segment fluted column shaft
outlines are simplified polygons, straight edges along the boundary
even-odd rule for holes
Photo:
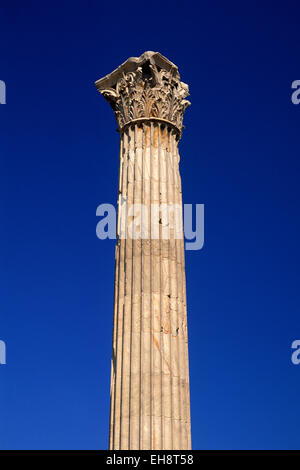
[[[114,317],[111,383],[110,428],[110,449],[191,449],[189,382],[184,247],[182,232],[182,219],[172,215],[172,211],[167,211],[167,218],[160,213],[157,220],[156,208],[165,205],[182,207],[181,184],[179,170],[178,134],[172,127],[158,120],[153,122],[149,119],[127,126],[121,133],[120,148],[119,202],[118,238],[116,248]],[[140,227],[131,223],[130,208],[134,204],[137,208],[134,216],[140,218]],[[147,209],[138,211],[138,204],[142,205]],[[169,226],[169,237],[164,236]],[[152,234],[157,227],[156,238]],[[143,231],[138,235],[139,227]]]
[[[158,52],[147,51],[139,57],[131,57],[108,75],[96,81],[96,87],[113,109],[120,134],[120,159],[117,242],[116,249],[113,347],[111,376],[110,449],[191,449],[191,444],[188,352],[183,229],[182,228],[182,204],[179,165],[178,143],[183,129],[183,115],[190,102],[186,99],[189,95],[188,85],[181,81],[177,66]]]

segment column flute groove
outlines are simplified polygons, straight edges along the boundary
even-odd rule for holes
[[[149,332],[150,352],[150,375],[149,379],[150,383],[150,418],[149,422],[150,432],[150,440],[149,444],[151,449],[153,448],[153,437],[152,428],[153,426],[152,421],[153,399],[153,382],[152,378],[153,364],[153,349],[152,332],[153,300],[152,296],[153,286],[153,244],[151,240],[150,245],[150,328]],[[152,210],[151,206],[153,189],[153,125],[150,121],[150,228],[152,221]]]
[[[156,376],[158,392],[157,393],[158,398],[157,403],[157,412],[155,417],[156,423],[156,446],[153,445],[154,449],[158,449],[162,448],[162,402],[163,398],[162,391],[162,383],[161,376],[162,368],[161,345],[161,338],[162,304],[162,296],[161,292],[162,288],[162,270],[161,247],[161,228],[159,225],[158,242],[159,270],[159,292],[158,307],[159,311],[158,316],[157,335],[156,337],[158,342],[157,361],[157,376]],[[158,189],[159,194],[158,195],[159,204],[161,204],[161,125],[159,122],[158,127],[158,178],[159,182]]]
[[[173,254],[171,250],[172,245],[172,241],[170,235],[168,238],[168,307],[168,332],[167,336],[168,340],[168,375],[169,399],[170,405],[168,421],[169,431],[166,435],[170,438],[166,442],[166,449],[173,449],[173,399],[172,386],[173,382],[172,373],[173,372],[171,368],[172,364],[172,325],[171,321],[172,307],[171,303],[173,287],[172,272],[171,268],[172,266],[172,258]],[[167,206],[171,205],[170,196],[170,173],[171,169],[168,164],[171,140],[171,134],[172,133],[168,132],[168,147],[166,153],[166,164],[167,186]],[[167,215],[167,224],[170,230],[170,213],[168,210]]]
[[[143,318],[140,313],[140,392],[139,401],[140,405],[139,410],[140,410],[139,421],[139,449],[143,448],[142,447],[142,432],[141,434],[142,426],[142,412],[141,414],[142,406],[142,332]],[[142,204],[144,204],[144,184],[143,186],[145,170],[144,169],[145,162],[144,153],[144,148],[145,144],[144,139],[143,124],[140,129],[141,129],[142,156],[142,181],[141,185],[142,197]],[[142,236],[141,241],[141,289],[140,308],[140,312],[142,312],[143,306],[143,270],[144,262],[143,264],[144,241]],[[142,214],[142,220],[145,224],[144,218],[146,214]]]
[[[176,289],[174,302],[176,309],[176,314],[173,325],[173,335],[175,338],[176,348],[176,356],[175,361],[176,370],[174,371],[175,389],[176,396],[175,397],[175,401],[177,405],[177,416],[174,414],[175,422],[177,428],[174,433],[176,437],[176,441],[173,446],[180,449],[182,445],[182,428],[181,424],[182,416],[181,410],[182,406],[181,400],[180,379],[181,372],[180,363],[180,350],[178,337],[179,331],[179,317],[180,299],[179,295],[180,289],[180,282],[178,282],[178,274],[180,271],[178,264],[179,264],[178,255],[178,245],[177,232],[178,228],[177,211],[177,204],[176,177],[175,173],[176,169],[176,163],[174,152],[175,141],[173,137],[172,142],[171,163],[172,173],[173,201],[174,205],[174,211],[173,215],[174,219],[174,241],[175,245],[174,249],[175,251]],[[180,422],[176,421],[177,418]]]

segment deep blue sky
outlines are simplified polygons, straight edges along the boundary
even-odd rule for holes
[[[96,207],[103,202],[116,203],[118,172],[118,136],[112,111],[92,83],[110,72],[130,56],[138,56],[146,50],[158,51],[178,65],[182,80],[189,84],[192,104],[185,114],[185,129],[180,146],[184,203],[205,203],[205,245],[201,251],[186,253],[193,449],[300,449],[300,408],[299,403],[300,367],[291,363],[291,342],[300,338],[299,264],[300,260],[299,185],[300,107],[291,103],[291,82],[300,78],[299,47],[299,8],[296,3],[278,2],[195,2],[105,2],[73,0],[47,3],[36,1],[7,3],[0,6],[0,77],[7,85],[7,105],[0,105],[1,159],[1,283],[0,338],[7,343],[7,365],[0,365],[0,449],[107,449],[114,273],[114,241],[101,241],[96,238]]]

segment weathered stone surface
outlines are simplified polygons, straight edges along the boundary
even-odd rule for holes
[[[185,83],[181,82],[177,67],[158,52],[147,51],[138,58],[134,57],[130,58],[110,74],[103,78],[96,81],[96,86],[99,91],[111,105],[115,113],[118,124],[120,129],[134,120],[146,118],[158,118],[168,121],[181,131],[182,125],[183,114],[186,108],[190,103],[186,98],[189,94],[188,87]],[[149,130],[146,130],[144,137],[146,147],[149,142]],[[157,146],[157,135],[154,138],[154,147]]]
[[[191,449],[188,352],[184,249],[183,238],[175,235],[182,232],[182,220],[171,213],[155,214],[155,204],[176,204],[182,214],[181,184],[179,170],[178,141],[181,135],[183,114],[187,106],[188,87],[180,81],[177,67],[159,53],[147,52],[140,57],[129,59],[111,74],[96,82],[97,89],[110,103],[115,113],[121,135],[120,144],[119,209],[125,201],[129,204],[144,204],[148,213],[142,212],[140,220],[135,226],[122,217],[118,220],[116,253],[114,321],[111,384],[110,436],[109,449]],[[133,233],[140,233],[134,240]],[[148,229],[144,227],[147,218]]]

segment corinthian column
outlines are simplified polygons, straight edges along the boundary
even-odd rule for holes
[[[159,53],[145,52],[141,57],[129,59],[109,75],[97,81],[95,85],[114,110],[120,134],[120,161],[117,242],[116,246],[114,320],[111,377],[110,432],[109,449],[191,449],[188,349],[184,249],[182,222],[182,201],[179,165],[178,142],[181,136],[183,115],[187,106],[188,86],[181,82],[177,67]]]

